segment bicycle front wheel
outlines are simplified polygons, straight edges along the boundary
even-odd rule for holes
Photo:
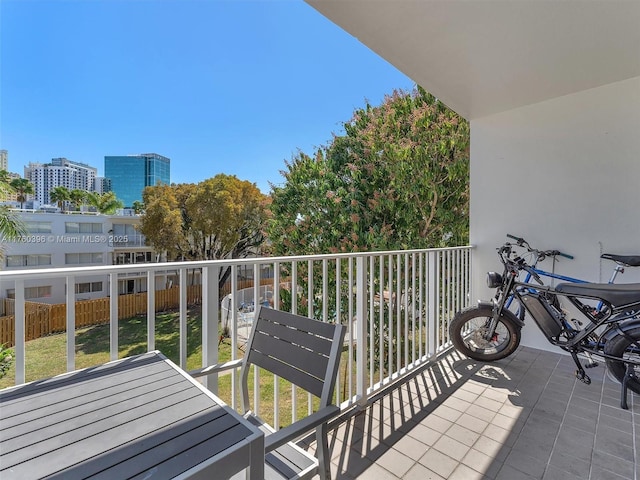
[[[519,346],[521,334],[515,314],[505,309],[499,319],[494,333],[491,338],[487,338],[487,332],[492,319],[493,309],[489,306],[480,306],[464,310],[456,314],[449,327],[450,337],[456,349],[467,356],[476,360],[485,361],[492,361],[504,358],[512,354]]]

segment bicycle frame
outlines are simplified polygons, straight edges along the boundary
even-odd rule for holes
[[[574,283],[590,283],[589,281],[563,275],[536,268],[535,263],[530,270],[539,276]],[[613,285],[618,274],[624,272],[624,267],[616,264],[608,283]],[[525,276],[524,283],[529,284],[533,275],[530,271],[527,271],[527,275]],[[505,307],[509,308],[513,301],[514,297],[512,294],[507,301]],[[603,303],[600,300],[596,308],[599,312],[602,309]],[[536,290],[530,287],[529,290],[532,292]]]

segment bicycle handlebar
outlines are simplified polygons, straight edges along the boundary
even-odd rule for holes
[[[574,259],[574,256],[558,251],[560,250],[554,250],[540,251],[532,248],[524,238],[515,236],[507,233],[506,236],[511,239],[515,240],[518,246],[522,246],[526,248],[530,252],[534,252],[540,255],[541,254],[543,258],[546,256],[561,256],[568,259]]]
[[[568,259],[574,259],[574,257],[572,255],[566,254],[557,250],[552,250],[544,253],[548,254],[546,255],[553,256],[560,256],[564,257]]]
[[[506,236],[514,240],[520,245],[527,243],[523,238],[512,235],[507,233]]]

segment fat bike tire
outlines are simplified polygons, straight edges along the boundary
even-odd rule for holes
[[[640,353],[634,343],[634,341],[640,345],[640,327],[636,327],[626,332],[627,336],[618,335],[609,340],[605,343],[604,350],[605,354],[625,359],[632,359],[637,362],[640,361]],[[615,379],[621,383],[626,373],[626,365],[623,361],[619,361],[607,358],[606,363],[607,369]],[[628,379],[627,384],[628,388],[634,392],[640,394],[640,366],[635,366],[633,377]]]
[[[449,328],[450,337],[455,348],[461,353],[475,360],[490,362],[508,357],[517,349],[520,343],[521,333],[517,318],[511,311],[504,310],[498,322],[494,336],[488,340],[484,338],[484,334],[491,321],[493,312],[491,306],[480,306],[467,309],[457,313],[451,322]]]

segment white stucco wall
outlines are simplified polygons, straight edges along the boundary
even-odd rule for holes
[[[534,246],[541,249],[556,248],[576,256],[574,260],[562,260],[556,267],[556,272],[595,281],[607,281],[613,263],[599,260],[600,253],[640,254],[640,97],[640,77],[631,79],[471,121],[471,212],[470,241],[478,247],[474,255],[473,273],[476,298],[488,298],[491,293],[485,286],[485,271],[501,269],[494,249],[506,240],[505,233],[523,236]],[[522,338],[525,345],[545,348],[548,344],[530,320]],[[620,282],[640,282],[640,269],[627,269]]]

